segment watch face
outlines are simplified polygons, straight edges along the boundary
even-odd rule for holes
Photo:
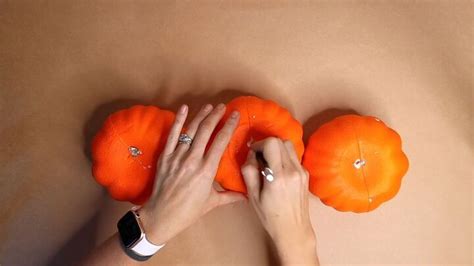
[[[141,231],[138,223],[133,212],[132,211],[128,211],[119,221],[117,225],[120,236],[125,247],[129,248],[130,247],[137,241],[140,239],[141,235]]]

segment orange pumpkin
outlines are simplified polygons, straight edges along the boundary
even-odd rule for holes
[[[286,140],[291,140],[301,161],[304,150],[304,144],[302,139],[303,131],[301,124],[296,120],[292,116],[288,111],[272,101],[263,99],[253,96],[242,96],[234,99],[227,104],[226,112],[222,119],[216,128],[210,142],[211,144],[216,133],[220,130],[232,111],[237,109],[240,113],[240,121],[221,159],[216,176],[216,180],[225,189],[244,193],[248,193],[241,173],[241,167],[245,162],[249,150],[248,143],[252,141],[257,141],[270,136],[274,136]]]
[[[139,205],[145,203],[152,191],[158,157],[165,145],[169,131],[174,120],[174,113],[151,106],[136,105],[128,109],[121,110],[112,114],[107,118],[99,132],[95,136],[92,143],[92,156],[93,160],[92,173],[96,181],[107,189],[112,198],[122,201],[128,201]]]
[[[367,212],[376,208],[384,202],[394,197],[399,190],[402,178],[408,169],[409,162],[401,147],[401,139],[397,133],[375,117],[352,115],[346,115],[337,118],[325,124],[312,134],[307,144],[302,164],[310,171],[310,191],[319,197],[323,203],[340,211]]]

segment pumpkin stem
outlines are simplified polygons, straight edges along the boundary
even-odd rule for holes
[[[357,159],[353,164],[353,166],[357,169],[359,169],[366,164],[366,161],[362,159]]]

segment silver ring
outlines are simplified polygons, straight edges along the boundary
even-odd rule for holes
[[[261,171],[261,173],[265,178],[266,180],[270,182],[274,181],[275,177],[274,178],[273,172],[269,167],[265,167],[264,170]]]
[[[178,139],[178,142],[181,144],[182,143],[191,145],[193,140],[192,138],[187,135],[188,134],[183,133],[182,135],[181,133]]]

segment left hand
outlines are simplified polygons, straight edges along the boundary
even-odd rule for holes
[[[156,179],[154,190],[149,200],[139,211],[143,225],[147,233],[147,237],[152,243],[163,244],[178,234],[206,213],[216,207],[222,205],[246,199],[244,195],[236,192],[217,192],[212,185],[221,158],[239,121],[239,113],[234,111],[214,140],[206,154],[205,150],[212,133],[225,112],[225,104],[219,104],[215,109],[209,104],[204,106],[189,125],[186,132],[193,140],[192,145],[177,142],[188,113],[187,105],[182,106],[176,116],[175,121],[171,129],[164,149],[158,160]]]

